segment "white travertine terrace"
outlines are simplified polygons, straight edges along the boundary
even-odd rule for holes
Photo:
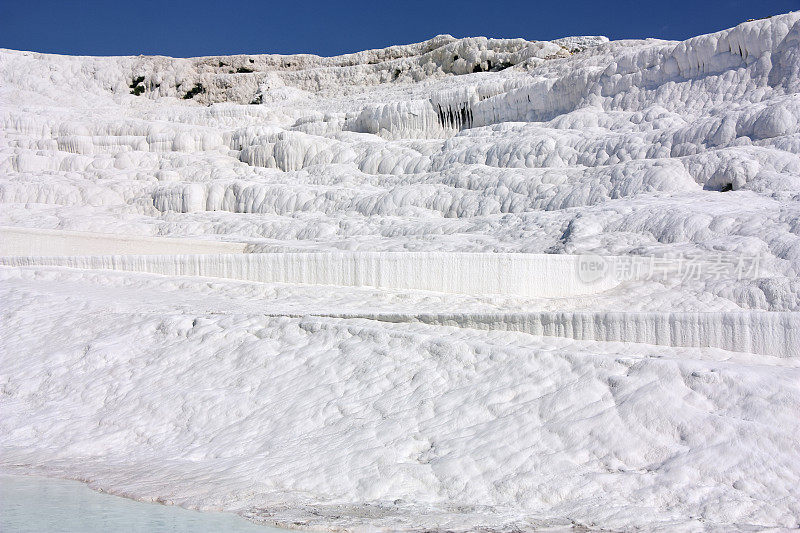
[[[44,256],[66,257],[73,256],[88,256],[92,254],[161,255],[211,253],[240,253],[246,251],[246,245],[240,243],[209,240],[150,237],[139,237],[131,235],[23,228],[0,227],[0,261],[4,261],[3,256],[32,258]]]
[[[86,480],[97,488],[145,500],[237,512],[253,520],[300,528],[518,531],[539,528],[714,531],[800,528],[800,11],[677,42],[574,37],[550,41],[439,37],[420,43],[335,57],[250,55],[180,59],[164,57],[70,57],[0,49],[0,468]],[[655,263],[666,269],[658,276],[625,269]],[[581,264],[607,268],[589,279]]]
[[[617,286],[620,281],[611,274],[596,280],[582,280],[578,269],[580,257],[561,255],[517,254],[407,252],[303,253],[185,255],[139,255],[0,257],[0,265],[15,266],[57,266],[80,269],[142,272],[172,276],[199,276],[269,283],[284,283],[420,290],[481,296],[501,295],[505,296],[557,298],[597,293]]]

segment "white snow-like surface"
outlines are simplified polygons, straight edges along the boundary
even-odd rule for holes
[[[797,526],[800,431],[800,370],[798,360],[705,349],[664,348],[640,344],[584,342],[514,333],[354,319],[270,317],[257,309],[265,305],[216,281],[200,295],[173,278],[150,277],[147,283],[128,278],[106,283],[101,273],[88,280],[76,270],[43,271],[33,276],[3,269],[3,327],[27,334],[2,336],[4,401],[0,435],[4,463],[92,481],[95,486],[135,497],[209,509],[229,509],[272,522],[323,527],[369,524],[395,527],[459,529],[477,526],[507,528],[576,523],[616,529]]]
[[[334,57],[255,55],[182,59],[162,57],[69,57],[0,49],[0,469],[82,479],[97,488],[140,499],[237,512],[256,521],[322,529],[508,530],[570,527],[690,531],[800,527],[800,13],[791,12],[682,42],[571,37],[549,42],[440,36],[422,43]]]
[[[108,270],[151,273],[169,276],[194,276],[274,283],[326,285],[463,294],[479,297],[560,298],[562,307],[575,310],[575,297],[617,290],[628,290],[621,284],[637,279],[616,279],[613,274],[588,282],[580,276],[580,256],[557,255],[464,253],[454,254],[407,252],[352,253],[286,253],[215,255],[120,255],[100,256],[0,257],[0,265],[23,267],[54,266],[86,270]],[[485,312],[416,308],[412,313],[387,307],[377,311],[335,309],[343,303],[327,304],[327,311],[304,306],[298,313],[343,318],[365,318],[387,322],[418,322],[474,328],[519,331],[538,335],[559,336],[582,340],[624,341],[671,346],[716,347],[734,351],[781,356],[800,356],[800,312],[737,311],[673,312],[546,311],[526,312]],[[297,314],[279,306],[273,313],[285,316]]]
[[[167,275],[212,277],[255,281],[421,290],[482,296],[497,295],[528,297],[564,297],[595,293],[615,287],[620,282],[612,275],[584,282],[579,275],[578,258],[566,255],[479,253],[395,252],[313,253],[294,253],[191,255],[128,255],[24,257],[0,258],[0,264],[19,266],[43,265],[87,269],[135,271]]]
[[[232,243],[215,240],[184,239],[153,237],[139,237],[131,235],[53,230],[29,228],[0,227],[0,258],[7,256],[15,257],[66,256],[90,256],[94,254],[158,255],[216,253],[240,253],[246,250],[244,243]]]

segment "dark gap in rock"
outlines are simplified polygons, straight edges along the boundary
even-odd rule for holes
[[[183,97],[183,99],[191,99],[198,94],[206,93],[206,90],[201,83],[196,83],[194,87],[187,92]]]
[[[455,107],[449,104],[446,108],[442,108],[441,104],[436,103],[436,110],[439,123],[443,127],[449,127],[457,129],[471,128],[473,121],[473,114],[469,103],[456,104]]]
[[[129,86],[130,90],[131,88],[130,94],[137,96],[141,95],[145,90],[143,83],[146,77],[143,76],[139,76],[134,78]]]

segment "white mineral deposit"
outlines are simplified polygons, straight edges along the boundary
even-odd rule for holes
[[[567,528],[675,531],[800,528],[800,11],[681,41],[610,39],[592,36],[540,41],[439,36],[424,42],[333,57],[248,55],[191,58],[65,56],[0,49],[0,472],[79,480],[107,493],[201,510],[233,512],[258,523],[303,529],[497,531]]]

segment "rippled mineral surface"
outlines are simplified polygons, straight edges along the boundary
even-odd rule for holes
[[[562,528],[716,531],[800,526],[800,18],[797,11],[680,42],[573,37],[553,41],[436,37],[426,42],[335,57],[251,55],[175,59],[166,57],[71,57],[0,49],[0,471],[82,480],[97,489],[145,501],[234,512],[256,522],[295,528],[496,531]]]

